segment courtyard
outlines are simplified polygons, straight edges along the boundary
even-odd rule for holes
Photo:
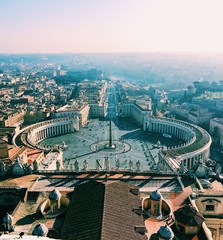
[[[151,133],[145,132],[135,123],[129,119],[121,118],[117,118],[112,121],[111,127],[112,131],[112,143],[114,144],[114,148],[109,148],[105,147],[109,142],[109,121],[104,119],[90,119],[87,125],[80,129],[80,131],[70,134],[62,135],[46,139],[40,143],[43,146],[56,146],[54,145],[61,146],[64,142],[68,149],[63,151],[63,169],[74,169],[77,165],[80,170],[86,169],[115,170],[119,169],[136,171],[139,170],[146,171],[157,170],[158,154],[162,146],[175,146],[182,142],[182,140],[174,138],[167,138],[158,133]]]

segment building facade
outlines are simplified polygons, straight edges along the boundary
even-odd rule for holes
[[[223,118],[215,118],[210,121],[210,126],[209,131],[213,138],[215,142],[220,143],[221,146],[223,146]]]
[[[88,103],[84,102],[80,102],[78,101],[66,105],[58,109],[52,113],[52,117],[55,118],[72,117],[76,118],[74,117],[78,116],[79,118],[79,122],[81,127],[82,126],[86,124],[88,120],[90,108]]]
[[[11,127],[16,126],[22,123],[23,122],[23,118],[26,112],[24,111],[16,111],[9,113],[6,118],[5,116],[2,121],[3,121],[3,125],[6,127]]]
[[[134,102],[125,102],[127,103],[122,103],[118,104],[118,116],[121,117],[130,117],[140,125],[143,125],[144,120],[145,116],[149,115],[152,116],[151,105],[147,106],[143,106],[138,104]]]

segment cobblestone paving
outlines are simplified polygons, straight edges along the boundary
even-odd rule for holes
[[[128,119],[117,119],[112,122],[112,141],[120,141],[120,145],[123,141],[131,147],[126,151],[121,151],[111,150],[107,152],[103,151],[92,151],[92,145],[98,142],[108,141],[109,135],[109,122],[107,121],[96,119],[91,119],[89,123],[78,132],[47,139],[42,142],[41,145],[60,145],[63,141],[68,145],[68,149],[64,151],[63,156],[65,169],[74,169],[74,164],[77,159],[81,170],[84,166],[84,161],[87,162],[89,169],[96,169],[96,160],[98,159],[101,169],[105,169],[105,156],[109,159],[110,170],[116,170],[116,162],[118,158],[120,161],[120,169],[129,169],[130,165],[129,161],[132,160],[132,170],[136,170],[136,163],[139,159],[141,165],[140,170],[156,170],[156,166],[158,159],[158,155],[159,149],[153,146],[160,140],[161,145],[172,146],[179,144],[180,139],[169,139],[165,138],[160,134],[151,133],[145,132]]]

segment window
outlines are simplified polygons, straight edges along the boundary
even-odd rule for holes
[[[204,210],[209,211],[214,211],[215,206],[213,205],[206,205],[206,209]]]
[[[159,204],[157,202],[154,206],[154,215],[159,215],[160,213],[159,208]]]
[[[54,202],[52,204],[52,212],[57,212],[57,204],[58,203]]]

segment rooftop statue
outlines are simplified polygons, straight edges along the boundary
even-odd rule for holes
[[[118,158],[116,161],[116,171],[119,171],[120,167],[120,160]]]
[[[75,170],[75,172],[79,172],[79,163],[77,159],[74,164]]]
[[[84,160],[83,165],[83,171],[87,171],[88,167],[88,161],[86,160]]]
[[[129,170],[132,171],[133,165],[133,163],[131,159],[129,162]]]
[[[139,160],[136,162],[136,171],[139,172],[140,172],[140,170],[141,164]]]

